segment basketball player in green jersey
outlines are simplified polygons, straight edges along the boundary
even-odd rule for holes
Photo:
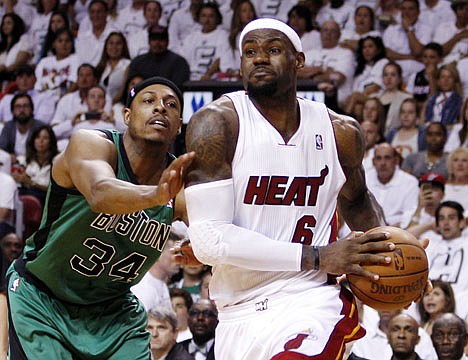
[[[113,131],[83,130],[73,134],[66,150],[58,156],[52,167],[51,179],[41,225],[38,231],[28,239],[23,256],[9,270],[9,325],[10,359],[60,360],[77,359],[150,359],[149,333],[145,331],[146,314],[142,305],[130,292],[130,287],[137,282],[158,258],[168,237],[172,221],[185,207],[173,201],[182,186],[185,170],[194,158],[194,152],[175,159],[167,152],[181,128],[182,93],[171,81],[156,77],[144,81],[131,90],[124,113],[124,118],[128,128],[123,135]]]

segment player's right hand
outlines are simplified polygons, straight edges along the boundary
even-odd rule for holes
[[[178,242],[172,247],[169,250],[172,255],[175,262],[181,265],[190,266],[197,266],[202,264],[198,260],[195,256],[190,242],[187,238],[186,240],[182,240]]]
[[[383,232],[365,234],[361,232],[353,232],[344,238],[319,248],[320,260],[320,269],[334,275],[349,274],[354,274],[370,278],[377,281],[379,276],[365,269],[360,265],[386,265],[391,262],[391,258],[378,253],[392,251],[396,246],[390,241],[384,241],[389,239],[389,233]]]

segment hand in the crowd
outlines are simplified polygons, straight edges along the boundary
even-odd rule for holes
[[[343,274],[354,274],[364,276],[376,280],[378,279],[378,275],[364,269],[361,265],[386,265],[391,262],[391,258],[380,253],[391,251],[396,247],[391,241],[383,241],[389,239],[389,234],[384,232],[378,233],[365,234],[361,232],[353,232],[345,238],[323,247],[319,247],[320,259],[320,269],[325,271],[330,274],[340,275]]]
[[[195,157],[195,152],[191,152],[182,155],[173,161],[171,163],[164,171],[161,176],[156,192],[156,196],[158,200],[158,203],[162,204],[166,203],[175,198],[177,194],[182,187],[186,169],[189,167]]]
[[[201,264],[196,258],[193,252],[192,246],[191,245],[190,240],[186,239],[178,242],[171,248],[169,250],[172,255],[175,262],[181,265],[190,266],[197,266]]]

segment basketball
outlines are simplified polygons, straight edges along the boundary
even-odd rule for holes
[[[352,274],[346,275],[351,289],[355,296],[365,304],[377,310],[392,310],[401,309],[407,306],[420,296],[426,285],[428,277],[428,261],[425,251],[421,246],[416,238],[410,233],[397,227],[387,226],[382,226],[370,230],[365,233],[388,232],[392,236],[387,241],[395,243],[395,249],[392,251],[381,253],[388,256],[392,259],[390,264],[384,265],[363,265],[364,268],[380,276],[379,280],[376,281],[362,276]]]

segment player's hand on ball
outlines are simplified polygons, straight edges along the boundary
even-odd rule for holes
[[[170,249],[172,255],[175,262],[181,265],[190,266],[197,266],[203,264],[198,261],[193,252],[192,246],[191,245],[190,240],[186,239],[178,242]]]
[[[343,239],[329,244],[328,246],[320,247],[320,269],[334,275],[349,274],[354,274],[370,278],[374,280],[378,280],[378,275],[367,270],[361,265],[385,265],[390,263],[391,259],[387,256],[378,254],[394,250],[395,246],[391,241],[383,241],[389,239],[389,234],[385,232],[366,234],[359,232],[353,232]]]

